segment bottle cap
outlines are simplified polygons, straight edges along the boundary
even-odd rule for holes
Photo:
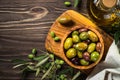
[[[101,0],[102,6],[103,7],[107,9],[113,8],[115,5],[116,7],[117,1],[118,0]]]

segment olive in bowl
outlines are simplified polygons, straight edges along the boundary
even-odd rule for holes
[[[86,28],[79,28],[77,29],[72,31],[66,38],[63,44],[64,53],[69,62],[68,63],[74,67],[81,69],[87,69],[91,68],[97,64],[98,64],[98,63],[102,58],[104,50],[104,44],[100,34],[95,30],[94,29]]]

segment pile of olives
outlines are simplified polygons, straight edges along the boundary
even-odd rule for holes
[[[95,62],[99,59],[102,46],[97,35],[91,30],[86,28],[80,28],[82,29],[78,29],[76,30],[71,32],[70,34],[66,39],[64,43],[64,51],[66,56],[73,64],[83,66],[87,66]]]

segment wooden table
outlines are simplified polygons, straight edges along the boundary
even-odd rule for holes
[[[19,70],[16,70],[12,69],[13,65],[11,62],[12,59],[19,59],[17,58],[23,59],[27,59],[27,55],[30,53],[32,48],[36,48],[39,50],[45,50],[45,48],[44,44],[48,31],[53,23],[56,19],[59,16],[64,12],[69,9],[75,10],[88,17],[86,5],[87,0],[82,0],[82,4],[79,9],[73,7],[73,1],[75,0],[68,0],[72,2],[72,6],[70,7],[66,7],[63,2],[67,0],[0,0],[0,80],[19,80],[21,79],[21,75],[19,72]],[[30,79],[34,78],[34,76],[33,76],[29,77],[27,78]]]

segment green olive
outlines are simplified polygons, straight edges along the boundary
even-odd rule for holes
[[[72,33],[72,37],[74,35],[78,35],[80,33],[77,31],[73,31]]]
[[[29,54],[28,57],[29,59],[33,59],[35,56],[33,54]]]
[[[55,37],[55,33],[52,31],[51,30],[50,35],[53,39]]]
[[[72,37],[73,43],[76,43],[80,41],[80,39],[78,35],[73,35]]]
[[[90,60],[94,62],[95,62],[99,59],[100,55],[99,52],[95,51],[91,53]]]
[[[82,32],[82,34],[81,32],[79,36],[81,40],[87,40],[88,38],[88,33],[86,32]]]
[[[90,31],[88,31],[89,37],[89,39],[93,42],[97,42],[98,41],[98,37],[94,32]]]
[[[76,49],[72,48],[68,49],[68,51],[66,53],[67,58],[71,58],[75,57],[77,53],[76,54]]]
[[[80,62],[81,65],[85,66],[89,65],[89,62],[83,59],[81,59]]]
[[[64,45],[64,49],[70,49],[68,48],[72,47],[72,44],[73,46],[72,37],[71,39],[70,37],[66,39]]]
[[[70,17],[66,16],[64,17],[62,17],[58,19],[58,21],[59,23],[65,25],[63,24],[67,24],[72,21]]]
[[[91,53],[92,52],[95,50],[96,46],[96,44],[94,43],[92,43],[88,45],[88,47],[87,52]]]
[[[88,45],[87,44],[83,42],[80,42],[76,44],[75,47],[76,49],[82,51],[86,50]]]
[[[78,50],[77,53],[78,58],[82,58],[83,56],[82,52]]]
[[[64,3],[67,7],[71,6],[71,2],[67,1],[64,2]]]
[[[60,38],[56,36],[55,38],[54,36],[54,41],[56,42],[60,41]]]

